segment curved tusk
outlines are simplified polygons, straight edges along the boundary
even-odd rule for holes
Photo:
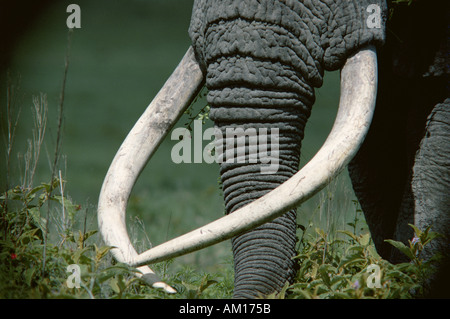
[[[132,189],[139,175],[146,164],[170,130],[196,96],[204,84],[204,77],[195,59],[192,47],[190,47],[176,69],[141,116],[128,135],[115,156],[111,164],[103,183],[99,198],[98,209],[98,218],[99,228],[106,245],[117,247],[111,250],[116,260],[128,264],[139,255],[132,245],[127,232],[125,219],[127,202]],[[173,288],[160,281],[148,266],[138,267],[141,273],[141,277],[155,287],[162,288],[171,293],[176,292]]]
[[[287,181],[269,193],[234,212],[200,228],[151,249],[133,258],[132,265],[138,266],[161,261],[195,251],[222,241],[254,228],[276,218],[310,198],[328,184],[349,162],[357,152],[367,133],[371,122],[375,106],[377,87],[377,63],[376,50],[372,45],[349,57],[341,71],[341,93],[338,113],[333,128],[324,144],[311,161]]]

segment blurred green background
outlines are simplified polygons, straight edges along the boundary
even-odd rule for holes
[[[115,153],[128,132],[174,69],[190,44],[188,30],[193,0],[101,0],[89,1],[79,0],[75,2],[81,7],[81,29],[75,29],[71,38],[69,64],[65,91],[62,158],[59,166],[67,183],[65,192],[88,213],[92,226],[96,227],[96,203],[103,179]],[[142,174],[133,191],[129,206],[130,224],[139,250],[157,244],[223,216],[223,202],[218,183],[218,164],[173,164],[169,153],[176,141],[166,140]],[[18,88],[14,95],[15,105],[21,107],[12,159],[12,184],[19,184],[23,165],[16,155],[24,153],[33,128],[31,112],[32,97],[44,92],[48,99],[48,121],[45,141],[34,183],[49,182],[56,139],[59,102],[64,70],[64,61],[68,45],[67,6],[74,1],[54,1],[39,14],[15,43],[7,69],[13,82]],[[324,228],[331,227],[343,228],[346,220],[354,217],[353,193],[345,170],[338,180],[299,209],[299,222],[305,224],[312,218]],[[302,150],[302,166],[306,163],[320,147],[332,126],[339,99],[339,72],[326,74],[324,86],[316,91],[317,100],[307,127]],[[210,270],[230,261],[231,251],[229,242],[178,259],[176,263],[193,265]],[[3,117],[6,101],[6,70],[2,70],[1,99]],[[199,99],[194,106],[198,111],[207,103],[204,99]],[[174,127],[182,127],[187,122],[185,117]],[[136,222],[137,216],[143,223]]]

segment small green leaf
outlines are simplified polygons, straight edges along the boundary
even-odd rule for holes
[[[426,239],[423,243],[424,246],[430,242],[431,241],[439,237],[445,237],[441,234],[436,232],[429,232]]]
[[[25,270],[24,275],[26,284],[29,286],[31,286],[31,282],[33,277],[36,270],[36,267],[32,267]]]
[[[99,230],[91,230],[93,231],[89,231],[84,234],[84,239],[86,240],[93,235],[99,232],[97,231]]]
[[[412,260],[415,258],[413,254],[410,249],[401,242],[388,239],[389,240],[385,240],[385,242],[388,242]]]
[[[352,233],[350,231],[344,230],[338,230],[338,232],[342,233],[349,236],[350,237],[355,241],[358,242],[358,238]]]
[[[371,238],[370,233],[367,233],[362,235],[361,234],[360,243],[363,246],[368,246],[369,243]]]
[[[35,194],[36,193],[41,190],[45,189],[46,188],[42,185],[35,187],[30,190],[27,194],[27,198],[28,197]]]
[[[130,275],[134,274],[138,272],[135,268],[129,266],[121,263],[119,263],[115,265],[104,269],[96,275],[96,279],[98,283],[102,283],[111,278],[120,275],[127,274],[125,275]],[[117,284],[120,285],[119,281]]]
[[[367,249],[370,255],[376,259],[382,259],[381,257],[376,250],[377,249],[373,246],[371,245],[367,247]]]
[[[115,247],[109,246],[103,246],[99,248],[98,249],[96,245],[95,247],[96,253],[96,258],[98,261],[102,259],[110,250],[114,248]]]
[[[119,294],[121,290],[120,289],[118,284],[118,280],[115,278],[111,278],[111,281],[110,279],[109,284],[112,289],[115,293]]]
[[[28,210],[28,211],[32,218],[34,225],[40,229],[43,233],[46,233],[46,226],[47,222],[45,218],[41,217],[41,215],[40,211],[38,207],[30,207]]]
[[[329,265],[324,264],[319,267],[319,272],[323,281],[328,288],[329,286],[330,288],[331,284],[328,268],[329,268]]]
[[[80,249],[78,249],[73,255],[73,259],[74,263],[78,264],[79,262],[79,260],[84,253],[92,249],[90,246]]]
[[[207,277],[206,275],[204,279],[203,279],[201,284],[199,288],[199,294],[200,294],[211,285],[218,283],[217,281],[213,280],[206,280],[206,276]]]
[[[316,233],[322,238],[325,239],[327,236],[328,235],[324,232],[325,231],[319,228],[315,228]]]
[[[420,238],[422,233],[423,232],[419,230],[416,226],[412,224],[407,224],[411,227],[412,227],[416,235],[416,236]]]

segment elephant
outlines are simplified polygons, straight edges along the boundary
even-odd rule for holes
[[[113,160],[103,183],[98,206],[99,228],[105,242],[114,247],[111,251],[117,260],[138,267],[144,279],[154,286],[173,292],[173,288],[161,281],[147,265],[194,251],[231,238],[234,259],[235,281],[234,298],[256,298],[280,291],[287,283],[292,283],[296,274],[296,207],[316,193],[347,166],[354,189],[365,215],[376,249],[383,258],[397,262],[401,260],[383,240],[390,239],[406,241],[414,236],[407,224],[411,223],[421,228],[431,225],[444,235],[427,253],[449,253],[449,130],[450,120],[448,92],[448,46],[445,23],[446,5],[436,3],[432,10],[440,13],[423,17],[419,21],[430,19],[430,23],[417,23],[414,18],[432,9],[422,2],[397,7],[390,20],[388,16],[393,3],[382,0],[343,1],[335,0],[195,0],[189,30],[192,45],[177,68],[131,130]],[[216,146],[231,147],[231,155],[244,154],[242,161],[225,159],[225,153],[218,153],[225,206],[225,216],[196,230],[138,254],[130,242],[125,222],[127,200],[139,174],[164,138],[204,85],[208,89],[207,99],[218,136]],[[335,123],[327,140],[312,160],[299,170],[300,150],[306,124],[315,100],[314,90],[322,85],[325,71],[341,70],[341,95]],[[266,149],[275,142],[278,148],[269,151],[279,162],[277,171],[266,175],[262,170],[263,162],[251,162],[250,136],[246,136],[244,145],[237,145],[227,131],[239,129],[263,128],[276,131],[278,136],[266,138]]]

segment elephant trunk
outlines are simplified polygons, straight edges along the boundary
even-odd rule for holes
[[[224,150],[220,166],[220,171],[227,215],[261,197],[287,180],[298,171],[301,141],[314,99],[314,91],[299,74],[288,65],[281,63],[267,63],[256,58],[232,56],[228,58],[223,57],[208,65],[208,75],[206,83],[209,90],[208,101],[211,106],[210,117],[221,132],[223,139],[217,141]],[[232,239],[235,273],[235,287],[234,298],[252,298],[280,291],[285,284],[292,281],[295,275],[294,264],[296,237],[296,211],[293,209],[272,221]]]
[[[261,197],[286,181],[298,171],[301,144],[305,126],[315,99],[312,84],[320,84],[322,79],[320,66],[314,63],[315,59],[312,47],[319,48],[313,41],[306,46],[297,36],[305,29],[298,26],[287,26],[280,22],[247,19],[253,11],[244,5],[238,17],[231,8],[221,7],[222,17],[209,23],[204,33],[204,41],[193,41],[197,46],[196,54],[203,55],[199,60],[206,72],[207,99],[211,107],[210,116],[223,137],[218,146],[225,149],[226,158],[219,158],[221,178],[225,200],[226,214],[230,214]],[[235,271],[235,298],[252,298],[278,291],[288,282],[292,281],[295,275],[293,258],[295,254],[296,234],[296,212],[294,208],[283,215],[246,233],[237,236],[232,239]],[[296,13],[292,9],[279,7],[287,18],[294,22]],[[203,50],[197,47],[201,42],[204,46]],[[246,143],[239,144],[239,137]]]

